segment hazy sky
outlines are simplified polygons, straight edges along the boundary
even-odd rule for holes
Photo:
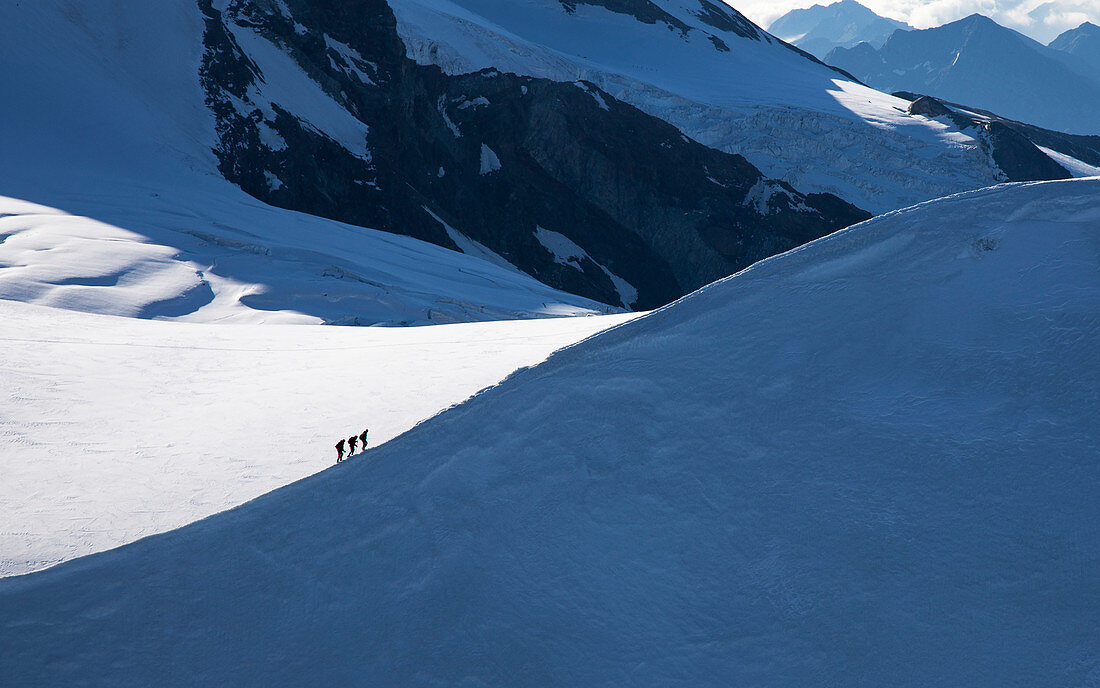
[[[1100,0],[858,0],[863,4],[881,15],[904,21],[918,28],[926,28],[943,24],[977,13],[989,16],[1001,24],[1017,30],[1045,44],[1063,31],[1077,26],[1086,20],[1100,25]],[[830,4],[835,0],[725,0],[757,23],[765,27],[772,21],[791,9],[821,4]]]

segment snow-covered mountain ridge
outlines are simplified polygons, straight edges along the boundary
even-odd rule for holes
[[[4,6],[5,92],[29,107],[7,109],[0,125],[21,135],[18,144],[5,148],[1,194],[87,216],[64,195],[89,197],[115,180],[136,193],[132,203],[146,208],[142,194],[230,197],[240,197],[216,179],[221,175],[258,199],[280,207],[424,240],[525,273],[554,288],[580,296],[552,298],[589,310],[594,302],[645,310],[766,257],[867,217],[866,213],[828,194],[803,194],[782,181],[767,179],[741,157],[708,149],[663,123],[582,82],[556,83],[490,71],[452,77],[407,60],[392,12],[383,0],[169,1],[159,15],[135,0],[52,1]],[[159,231],[181,217],[168,215],[151,227],[122,227],[169,243],[157,260],[181,258],[182,272],[148,303],[120,306],[140,314],[157,314],[160,301],[205,303],[186,296],[216,283],[217,268],[199,261],[190,232],[227,244],[266,247],[284,241],[249,223],[225,222],[254,237],[180,226],[181,239]],[[362,278],[360,285],[338,284],[362,295],[358,303],[313,304],[308,315],[332,322],[427,322],[428,307],[383,315],[361,245],[346,246],[353,263],[327,249],[289,274],[329,295],[327,279]],[[475,312],[503,313],[499,303],[482,303],[457,291],[464,313],[433,297],[432,313],[444,320],[482,318]],[[240,255],[237,264],[254,278],[271,262]],[[293,311],[307,295],[296,289],[274,309]],[[65,279],[105,278],[119,271],[107,265],[107,275],[64,275]],[[41,292],[37,285],[16,283],[12,291]],[[318,234],[330,238],[332,224],[318,223]],[[250,285],[271,295],[279,285]],[[564,236],[549,247],[538,237]]]
[[[218,118],[220,171],[251,194],[271,203],[454,246],[453,234],[471,238],[547,284],[606,303],[642,309],[661,304],[762,258],[866,218],[867,214],[829,195],[799,193],[788,185],[766,178],[741,157],[707,149],[673,128],[582,81],[554,82],[487,69],[453,76],[408,60],[390,8],[383,0],[362,0],[351,7],[332,0],[288,0],[278,4],[238,1],[207,6],[203,83]],[[576,250],[562,256],[539,240],[549,232],[565,237]],[[312,86],[314,95],[303,99],[286,75]],[[318,116],[309,103],[323,99],[330,107]],[[761,207],[754,199],[765,191],[769,202]]]
[[[835,47],[851,47],[865,41],[878,49],[896,30],[909,30],[913,28],[902,22],[882,17],[854,0],[841,0],[828,5],[815,5],[809,8],[792,10],[767,26],[770,33],[803,49],[822,59]]]
[[[755,27],[732,9],[699,0],[561,3],[557,0],[528,0],[507,4],[462,0],[359,0],[353,5],[327,0],[170,2],[155,17],[144,3],[58,1],[4,6],[4,91],[23,106],[3,112],[4,130],[20,134],[1,150],[0,193],[103,223],[78,238],[43,230],[31,242],[41,250],[54,238],[68,242],[64,251],[13,251],[33,227],[3,251],[11,265],[3,281],[8,296],[148,316],[223,318],[231,304],[235,319],[296,319],[343,323],[419,323],[603,310],[596,302],[640,309],[654,306],[757,260],[867,217],[847,202],[876,212],[1020,176],[1000,170],[980,132],[904,112],[909,103],[865,88]],[[340,241],[356,229],[301,218],[273,223],[219,177],[274,205],[423,239],[497,265],[470,271],[519,271],[581,298],[556,295],[516,276],[491,278],[532,298],[465,292],[466,277],[444,278],[439,270],[407,280],[370,267],[386,240]],[[98,233],[142,244],[93,267],[111,244],[89,241]],[[189,203],[218,205],[234,216],[230,222],[209,215],[188,227]],[[722,154],[694,142],[663,122],[615,100],[615,95],[669,121]],[[461,267],[431,250],[424,264]],[[133,290],[125,272],[150,287],[145,297]],[[72,260],[79,245],[95,252],[87,261]],[[108,188],[114,204],[88,202]],[[310,253],[313,231],[324,249]],[[394,258],[390,267],[418,262]]]
[[[757,265],[643,318],[562,351],[369,454],[193,526],[30,576],[0,581],[0,668],[10,686],[72,685],[89,676],[114,685],[272,684],[523,685],[961,685],[1005,687],[1087,685],[1095,673],[1100,610],[1100,485],[1098,409],[1100,405],[1100,179],[996,187],[931,202],[882,216]]]
[[[87,183],[74,192],[52,192],[51,199],[65,210],[0,196],[0,298],[92,313],[199,322],[406,325],[608,313],[614,308],[552,289],[523,274],[481,247],[482,260],[409,238],[269,207],[226,185],[214,184],[212,194],[193,189],[113,181],[108,185]]]
[[[391,0],[401,36],[411,56],[423,64],[437,64],[449,73],[459,74],[488,68],[561,80],[587,79],[612,95],[666,120],[703,144],[743,155],[766,174],[784,180],[801,190],[826,191],[876,213],[964,190],[987,186],[1006,179],[972,136],[948,126],[904,116],[907,103],[861,85],[758,29],[752,37],[718,29],[700,19],[699,0],[631,0],[626,8],[653,7],[696,29],[685,34],[662,22],[645,23],[626,11],[584,4],[566,13],[558,0],[523,0],[511,4],[476,0]],[[709,39],[715,33],[730,50],[722,50]]]
[[[952,124],[965,131],[972,131],[983,147],[1011,181],[1051,180],[1100,175],[1100,136],[1075,135],[1046,129],[1009,119],[979,108],[947,102],[927,96],[902,91],[893,95],[910,102],[909,112]]]

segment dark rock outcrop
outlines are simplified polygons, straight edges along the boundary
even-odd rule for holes
[[[1100,166],[1100,136],[1075,135],[1046,129],[1008,119],[991,112],[967,106],[942,102],[931,97],[900,90],[892,95],[912,102],[908,109],[911,114],[922,114],[928,116],[945,116],[962,130],[973,129],[979,131],[978,140],[1003,172],[1008,181],[1037,181],[1067,179],[1072,177],[1071,173],[1041,150],[1039,146],[1059,152],[1091,165]]]
[[[951,110],[934,98],[927,96],[921,96],[912,102],[908,108],[908,113],[915,115],[922,115],[930,117],[938,117],[951,114]]]
[[[869,217],[866,213],[828,194],[802,195],[784,183],[768,180],[742,157],[713,150],[691,140],[670,125],[618,101],[587,82],[561,83],[488,71],[454,77],[407,59],[389,6],[382,0],[231,0],[223,13],[202,0],[206,23],[203,83],[218,123],[220,169],[226,177],[257,198],[279,206],[408,235],[459,250],[472,239],[550,286],[611,304],[643,309],[659,306],[756,261]],[[294,111],[267,92],[279,75],[266,75],[237,38],[241,31],[254,33],[290,57],[341,109],[368,127],[363,151],[354,152],[310,122],[310,112]]]
[[[1072,174],[1041,151],[1026,137],[1002,121],[993,120],[981,123],[992,151],[994,161],[1011,181],[1026,181],[1067,179],[1072,178]]]

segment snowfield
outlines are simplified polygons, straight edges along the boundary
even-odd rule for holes
[[[668,306],[550,357],[364,456],[183,529],[0,583],[0,671],[6,685],[304,685],[1081,686],[1095,683],[1100,657],[1100,269],[1100,179],[998,187],[939,200],[877,218],[754,266]],[[347,385],[334,424],[361,425],[355,385]],[[263,463],[269,450],[240,448],[237,458]],[[320,445],[326,427],[294,430]],[[303,412],[283,426],[307,425],[320,414]],[[312,457],[312,442],[294,449]]]
[[[630,315],[396,328],[341,328],[306,326],[235,326],[145,321],[72,312],[0,300],[0,466],[5,474],[0,489],[0,576],[18,575],[175,528],[231,507],[333,465],[336,440],[370,427],[370,444],[375,447],[520,368],[540,362],[552,351],[636,316]]]
[[[532,318],[603,314],[618,310],[547,287],[455,231],[451,235],[464,252],[265,205],[224,180],[216,168],[214,120],[198,81],[203,26],[200,7],[192,0],[149,3],[90,0],[83,2],[0,3],[0,93],[19,107],[0,108],[0,470],[0,577],[24,573],[178,527],[253,498],[331,465],[336,439],[371,426],[375,445],[563,346],[624,320],[620,317],[534,322]],[[347,146],[362,145],[362,133],[306,75],[283,64],[268,94]],[[398,330],[323,328],[312,325],[420,325],[505,320],[496,324]],[[290,58],[261,51],[264,61]]]

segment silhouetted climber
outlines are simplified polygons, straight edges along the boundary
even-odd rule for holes
[[[354,454],[356,446],[357,436],[353,435],[348,440],[350,448],[349,452],[349,456]]]
[[[368,442],[367,443],[368,430],[366,429],[359,435],[359,439],[361,444],[362,450],[366,449]]]
[[[342,462],[344,455],[344,450],[345,440],[341,439],[336,443],[335,447],[338,453],[337,463]]]

